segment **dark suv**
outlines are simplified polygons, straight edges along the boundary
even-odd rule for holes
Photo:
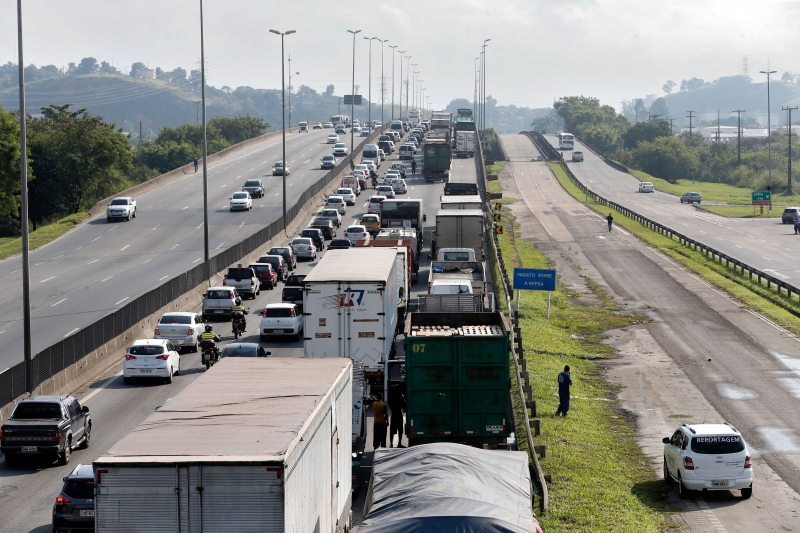
[[[317,228],[307,228],[302,230],[300,236],[303,237],[312,239],[312,240],[318,252],[324,250],[325,246],[325,239],[321,230]]]
[[[286,262],[281,255],[262,255],[257,261],[257,263],[268,263],[272,265],[273,269],[278,275],[278,280],[283,281],[287,278],[288,274],[288,267]]]
[[[54,504],[52,523],[54,532],[60,532],[95,531],[95,488],[92,464],[84,465],[79,464],[68,477],[63,478],[64,485]]]
[[[259,179],[251,179],[247,180],[242,188],[242,190],[250,193],[251,198],[262,198],[264,195],[264,189],[262,181]]]
[[[800,216],[800,207],[786,207],[782,215],[782,223],[786,224],[793,222],[793,218],[796,214]]]
[[[293,271],[297,265],[297,262],[292,249],[290,246],[285,246],[281,247],[272,247],[267,254],[272,255],[277,255],[282,256],[284,260],[287,264],[289,270]]]

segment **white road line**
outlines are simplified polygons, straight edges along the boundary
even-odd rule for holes
[[[122,299],[115,303],[114,305],[118,305],[123,302],[129,299],[129,297],[126,297]]]
[[[159,279],[159,281],[162,281],[168,278],[170,276],[166,275]]]
[[[239,226],[240,229],[243,225],[244,225],[245,221],[242,221]]]
[[[181,211],[187,209],[188,207],[189,206],[185,206],[185,207],[181,209]]]
[[[0,335],[1,335],[7,331],[8,330],[2,330],[4,331],[0,331]]]
[[[74,252],[78,251],[84,247],[82,246],[79,247],[74,250]]]
[[[179,244],[174,245],[172,248],[169,249],[172,250],[179,246]]]
[[[53,277],[47,278],[45,279],[40,281],[40,283],[43,283],[50,280],[54,279],[55,276],[51,276]]]
[[[65,338],[75,333],[81,329],[79,328],[75,328],[63,336]]]
[[[127,245],[120,250],[120,251],[124,251],[126,249],[130,247],[130,245]]]
[[[63,299],[51,305],[51,307],[54,307],[65,301],[68,298],[63,298]]]
[[[35,266],[36,266],[46,263],[46,261],[41,261],[43,262],[39,262],[34,265]]]
[[[202,258],[198,258],[191,263],[193,264],[197,262],[201,261]]]
[[[97,237],[91,241],[89,242],[94,242],[101,238],[102,237]]]
[[[219,188],[223,188],[226,187],[226,184],[224,184]]]
[[[225,243],[224,242],[220,244],[214,249],[218,249],[222,247]]]
[[[111,276],[110,276],[102,280],[101,279],[101,283],[106,281],[114,277],[113,275]]]
[[[194,229],[196,229],[196,230],[201,228],[202,227],[204,223],[202,223]]]
[[[115,226],[111,228],[107,231],[110,232],[114,230],[117,229],[118,226]]]
[[[94,260],[88,263],[87,262],[87,266],[94,263],[98,262],[100,260]]]
[[[57,256],[52,259],[53,260],[63,257],[64,256],[63,254],[58,256]]]
[[[151,257],[150,259],[148,259],[141,264],[145,264],[153,260],[152,259]]]
[[[21,270],[21,269],[16,270],[9,273],[12,274],[22,271]]]
[[[151,230],[154,231],[160,226],[160,224],[158,225]]]
[[[736,247],[741,249],[742,247],[743,246],[735,245]]]

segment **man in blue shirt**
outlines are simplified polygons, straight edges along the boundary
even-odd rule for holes
[[[563,413],[565,418],[569,409],[570,397],[570,386],[573,384],[570,376],[570,369],[569,365],[566,365],[563,372],[558,375],[559,397],[560,403],[556,415],[557,416]]]

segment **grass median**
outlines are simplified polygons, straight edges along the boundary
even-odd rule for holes
[[[52,224],[39,227],[36,231],[31,231],[29,235],[30,250],[33,250],[51,242],[75,227],[85,220],[90,215],[86,212],[81,212],[63,218]],[[0,259],[4,259],[14,255],[21,254],[22,248],[22,241],[21,237],[0,239]]]
[[[551,318],[546,320],[547,293],[523,291],[520,301],[520,322],[524,348],[541,425],[541,435],[535,439],[537,445],[545,445],[548,453],[540,462],[545,474],[553,477],[549,489],[550,505],[548,515],[539,518],[547,532],[587,533],[601,531],[641,533],[659,532],[674,526],[668,516],[675,511],[668,506],[664,484],[647,465],[648,461],[637,444],[634,424],[620,407],[613,388],[603,377],[600,363],[613,355],[613,350],[601,342],[605,331],[630,325],[645,320],[641,316],[621,313],[611,298],[607,297],[595,283],[587,285],[599,298],[603,307],[588,307],[577,302],[582,293],[566,291],[561,285],[551,296]],[[503,207],[502,222],[505,232],[500,237],[500,251],[507,267],[552,268],[550,259],[516,234],[514,217]],[[566,364],[570,365],[573,378],[571,409],[568,418],[554,417],[558,403],[556,377]],[[499,282],[498,300],[504,302],[503,286]],[[521,447],[527,446],[523,435]],[[522,424],[519,411],[517,423]],[[514,392],[517,383],[512,379]]]
[[[766,282],[761,283],[710,258],[702,253],[681,244],[676,240],[649,229],[633,219],[591,200],[586,204],[584,194],[569,178],[558,163],[549,163],[550,167],[561,184],[572,196],[602,216],[608,215],[609,210],[613,212],[614,222],[630,232],[645,243],[659,250],[669,257],[682,265],[688,270],[702,277],[716,287],[728,293],[740,303],[742,307],[763,314],[796,334],[800,334],[800,319],[791,312],[800,312],[800,301],[796,298],[789,298],[786,294],[767,287]]]

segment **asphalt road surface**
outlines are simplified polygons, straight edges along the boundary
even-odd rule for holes
[[[131,300],[192,267],[204,258],[202,169],[137,197],[137,217],[128,222],[108,222],[101,216],[84,223],[57,240],[31,253],[31,298],[33,341],[31,351],[35,354],[126,304]],[[282,177],[271,175],[272,164],[282,158],[282,140],[273,137],[261,143],[244,148],[211,165],[208,172],[209,224],[209,249],[212,256],[239,242],[282,216]],[[0,371],[23,360],[21,270],[20,256],[0,261],[0,353]],[[286,156],[291,170],[287,178],[287,209],[293,205],[305,189],[328,171],[320,169],[320,157],[332,153],[332,145],[325,142],[331,129],[287,134]],[[229,212],[229,197],[250,178],[261,178],[265,185],[265,197],[254,199],[252,211]],[[366,139],[355,137],[359,143]]]

